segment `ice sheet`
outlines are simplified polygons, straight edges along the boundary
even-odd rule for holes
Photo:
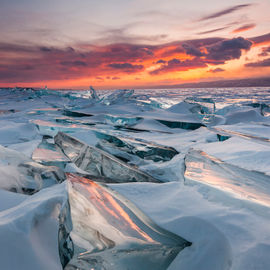
[[[191,245],[186,240],[159,227],[155,224],[130,202],[116,192],[106,187],[85,178],[79,177],[73,174],[68,174],[68,185],[70,217],[68,216],[69,210],[64,209],[60,219],[62,225],[60,233],[60,255],[64,269],[72,269],[79,268],[83,270],[92,269],[117,269],[121,270],[130,269],[166,269],[179,252],[185,247]],[[65,248],[69,245],[69,249]],[[69,242],[72,241],[73,245]]]
[[[57,91],[45,89],[14,88],[0,90],[0,144],[16,151],[14,156],[1,155],[0,183],[5,183],[6,189],[23,192],[37,176],[54,176],[47,165],[51,162],[68,172],[78,173],[82,177],[105,182],[109,180],[104,176],[90,176],[90,173],[78,167],[67,157],[60,156],[52,137],[59,131],[66,132],[88,145],[94,147],[99,146],[106,157],[114,155],[122,158],[121,164],[129,163],[128,168],[168,183],[157,184],[142,182],[133,182],[110,185],[116,190],[135,203],[141,208],[157,223],[166,229],[190,241],[193,245],[182,250],[169,266],[167,270],[213,270],[268,270],[269,266],[270,235],[269,226],[270,214],[268,204],[269,192],[268,183],[270,159],[268,128],[269,124],[269,107],[270,101],[269,88],[207,89],[176,89],[121,91]],[[55,204],[60,205],[67,202],[67,189],[51,180],[52,188],[46,188],[30,196],[0,189],[1,258],[2,266],[6,269],[62,269],[57,249],[57,237],[58,223]],[[202,166],[194,171],[192,177],[196,177],[196,181],[187,185],[184,174],[191,149],[195,149],[222,161],[215,163],[204,158],[199,162]],[[155,151],[163,147],[175,149],[179,153],[166,160],[148,159],[146,153],[152,146]],[[223,180],[208,184],[207,171]],[[110,177],[115,176],[119,177],[119,168],[113,171],[109,168]],[[201,127],[195,130],[182,129],[192,124]],[[139,150],[143,150],[143,156],[136,155]],[[97,137],[97,131],[106,137]],[[37,162],[30,160],[32,153]],[[81,148],[80,157],[86,152]],[[167,155],[157,154],[161,159]],[[37,207],[33,216],[32,207]],[[49,215],[43,215],[46,208]],[[80,239],[80,245],[86,244]],[[130,174],[125,172],[125,179]],[[24,246],[29,246],[29,253]],[[99,160],[96,164],[104,164]],[[95,153],[101,153],[99,148]],[[41,206],[37,201],[43,201]],[[17,228],[22,229],[19,234]]]

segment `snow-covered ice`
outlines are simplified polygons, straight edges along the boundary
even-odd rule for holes
[[[95,91],[92,87],[87,91],[64,91],[16,88],[0,90],[0,269],[44,269],[102,269],[221,270],[268,270],[270,266],[270,122],[269,114],[270,92],[268,88],[210,89]],[[107,182],[108,187],[99,182]]]

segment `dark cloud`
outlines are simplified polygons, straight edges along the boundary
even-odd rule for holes
[[[251,48],[252,42],[248,40],[241,37],[230,39],[214,39],[206,46],[202,45],[206,41],[202,40],[198,40],[190,41],[182,43],[182,47],[186,54],[193,56],[195,58],[182,61],[178,58],[174,58],[170,60],[166,63],[162,63],[162,66],[157,69],[150,72],[151,75],[157,75],[157,74],[175,71],[181,71],[188,70],[192,68],[198,68],[205,67],[209,64],[215,65],[222,64],[229,60],[235,59],[239,59],[242,54],[242,50],[248,50]],[[219,72],[224,71],[218,68],[212,72]],[[203,53],[200,49],[206,49],[207,52]],[[197,44],[196,48],[193,44]]]
[[[174,59],[169,60],[168,63],[169,66],[178,65],[182,62],[178,59],[174,58]]]
[[[224,69],[220,68],[215,68],[217,69],[212,69],[207,72],[216,73],[226,71]]]
[[[246,24],[242,26],[237,28],[236,29],[231,32],[233,33],[237,33],[245,31],[252,29],[257,25],[255,24]]]
[[[241,37],[237,37],[239,38],[235,38],[221,41],[213,45],[207,47],[208,54],[206,56],[208,60],[210,60],[219,61],[223,63],[226,61],[234,59],[239,59],[241,56],[242,50],[248,50],[251,48],[252,42],[248,40]]]
[[[51,48],[45,47],[40,47],[40,51],[45,52],[50,52],[53,50]]]
[[[249,63],[245,64],[246,67],[270,67],[270,58],[268,58],[266,59],[261,61]]]
[[[157,64],[165,64],[167,62],[165,60],[161,59],[155,62]]]
[[[38,47],[37,49],[34,45],[28,44],[30,45],[23,45],[15,44],[5,43],[1,42],[0,45],[0,52],[6,52],[4,53],[11,52],[15,52],[13,53],[20,52],[21,54],[24,53],[37,53],[39,52]]]
[[[60,48],[40,46],[30,45],[21,45],[0,43],[0,64],[4,64],[0,71],[0,77],[2,82],[12,83],[27,82],[74,79],[84,77],[93,77],[103,75],[111,75],[116,76],[117,73],[135,73],[143,70],[143,65],[133,64],[133,61],[137,62],[149,59],[153,59],[154,51],[157,47],[143,45],[125,44],[115,44],[104,46],[93,46],[89,45],[89,49],[84,47],[82,51],[73,49],[72,47]],[[9,58],[9,51],[14,56]]]
[[[207,65],[201,59],[197,58],[191,59],[193,60],[188,60],[182,61],[178,59],[175,58],[168,61],[167,64],[164,64],[159,68],[148,73],[152,75],[157,75],[161,73],[164,73],[176,71],[183,71],[188,70],[194,68],[206,67]]]
[[[110,79],[114,80],[119,80],[121,78],[119,77],[115,76]]]
[[[231,13],[240,9],[241,9],[251,6],[251,4],[243,4],[241,5],[237,5],[223,10],[218,12],[214,13],[211,14],[201,18],[199,21],[201,21],[217,18]]]
[[[181,42],[181,44],[188,44],[192,46],[197,48],[204,47],[214,44],[223,40],[226,40],[223,38],[213,37],[215,38],[209,38],[199,39],[189,40]]]
[[[87,63],[83,61],[79,61],[80,60],[76,61],[64,61],[60,62],[61,65],[66,66],[74,66],[81,67],[79,66],[83,67],[86,67],[87,65]]]
[[[138,65],[134,64],[136,65],[129,63],[110,63],[112,64],[108,64],[107,66],[113,69],[116,69],[121,70],[126,73],[132,73],[140,71],[144,69],[144,66],[142,65]]]
[[[185,44],[185,42],[182,46],[186,54],[193,56],[199,57],[204,55],[200,50],[189,44]]]
[[[263,47],[260,54],[258,55],[261,56],[268,56],[270,53],[270,46],[268,47]]]

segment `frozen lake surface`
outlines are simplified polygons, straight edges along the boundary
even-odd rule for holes
[[[268,270],[270,266],[270,88],[186,89],[157,89],[105,91],[62,91],[42,89],[2,88],[0,94],[0,269],[76,269],[139,270],[143,269],[178,270]]]

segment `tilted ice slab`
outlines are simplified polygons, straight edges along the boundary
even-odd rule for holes
[[[248,109],[243,109],[238,111],[232,112],[227,113],[225,117],[226,117],[226,121],[225,124],[231,125],[232,124],[247,122],[262,122],[266,120],[264,116],[263,117],[257,109],[250,108],[246,108]]]
[[[86,270],[90,269],[125,270],[147,270],[152,269],[161,270],[166,269],[181,250],[191,244],[182,238],[159,227],[147,217],[128,200],[106,186],[98,184],[88,179],[69,174],[67,178],[69,201],[62,210],[60,217],[59,244],[60,259],[64,269],[75,269]]]
[[[174,148],[155,143],[154,142],[141,139],[134,138],[130,136],[125,135],[121,132],[114,130],[92,128],[91,131],[85,131],[77,132],[72,134],[73,137],[78,139],[87,144],[94,146],[107,152],[114,156],[124,160],[139,159],[147,160],[151,160],[155,162],[163,162],[171,160],[173,157],[179,153]]]
[[[198,111],[193,107],[195,109],[191,109],[191,111],[197,112],[201,114],[214,114],[216,108],[214,100],[212,98],[196,97],[187,97],[185,100],[185,102],[191,104],[196,105],[198,106],[200,110]]]
[[[125,102],[133,95],[134,91],[135,90],[131,90],[125,89],[123,90],[117,90],[112,93],[112,94],[105,96],[101,102],[102,103],[106,105],[110,105],[120,103]]]
[[[132,182],[136,181],[141,182],[160,182],[160,181],[141,171],[127,164],[106,152],[103,151],[95,147],[88,145],[73,137],[61,132],[59,132],[55,137],[55,143],[63,152],[76,166],[85,171],[95,176],[99,176],[106,177],[111,179],[115,182]]]
[[[49,142],[49,140],[54,140],[52,139],[47,139],[43,137],[42,141],[33,152],[32,157],[33,160],[40,163],[44,165],[55,166],[59,167],[63,169],[66,165],[66,164],[70,162],[69,158],[68,158],[60,151],[58,151],[58,149],[54,143]]]
[[[36,125],[39,131],[39,133],[43,135],[54,136],[60,131],[64,132],[69,133],[75,132],[81,129],[87,129],[89,128],[85,125],[71,124],[61,124],[49,121],[39,120],[33,120],[32,122]]]
[[[45,166],[38,163],[25,156],[17,151],[0,146],[0,188],[12,191],[23,193],[30,193],[35,192],[43,188],[63,181],[65,178],[64,172],[60,168],[53,166]]]
[[[156,108],[152,108],[151,110],[140,105],[135,102],[122,102],[118,104],[112,104],[108,106],[98,103],[88,107],[82,108],[75,110],[70,110],[69,114],[74,116],[78,115],[85,116],[103,116],[104,122],[110,124],[117,126],[128,126],[130,127],[142,121],[142,119],[152,119],[158,121],[166,126],[170,128],[174,128],[195,129],[200,127],[204,125],[199,117],[191,112],[188,114],[171,112],[167,110]]]
[[[270,142],[270,121],[267,123],[239,123],[236,125],[220,125],[215,127],[216,130],[230,135],[234,135],[242,137],[247,138],[268,142]]]
[[[222,142],[203,143],[192,147],[205,152],[210,155],[218,158],[225,162],[247,170],[252,170],[261,172],[270,175],[270,144],[267,142],[251,139],[247,139],[236,136],[233,136],[227,140]]]
[[[128,115],[125,118],[125,115],[112,115],[108,114],[104,116],[107,123],[119,126],[132,126],[140,122],[143,118],[141,117],[136,117]]]
[[[116,136],[109,133],[101,132],[99,130],[95,130],[96,137],[102,140],[98,143],[98,147],[102,149],[106,148],[106,146],[110,146],[118,150],[126,152],[130,154],[135,155],[143,159],[152,160],[156,162],[161,161],[168,161],[172,159],[175,155],[180,153],[174,149],[175,148],[160,145],[153,142],[150,142],[142,139],[138,139],[121,136]]]
[[[196,150],[192,150],[185,156],[185,172],[184,174],[186,183],[193,182],[199,182],[229,193],[236,197],[258,203],[265,206],[270,207],[270,177],[262,173],[255,171],[249,171],[233,165],[225,163],[222,161],[201,151]]]
[[[215,103],[212,98],[192,97],[188,97],[183,101],[179,102],[179,103],[172,106],[168,109],[166,110],[168,111],[176,113],[184,114],[189,115],[187,114],[192,114],[198,118],[199,119],[201,119],[204,124],[208,124],[212,123],[215,119],[214,120],[215,107]]]

